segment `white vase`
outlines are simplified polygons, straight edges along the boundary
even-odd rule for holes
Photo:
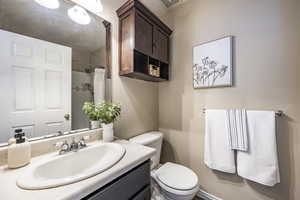
[[[91,121],[91,129],[96,129],[100,128],[100,121]]]
[[[112,142],[114,139],[113,127],[113,123],[109,123],[111,124],[101,124],[103,129],[103,142]]]

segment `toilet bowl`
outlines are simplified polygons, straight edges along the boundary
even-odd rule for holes
[[[151,176],[155,182],[159,187],[162,196],[167,200],[192,200],[197,193],[199,189],[198,182],[198,178],[196,174],[190,169],[184,166],[177,164],[169,162],[159,166],[159,162],[161,153],[161,147],[163,138],[163,134],[159,132],[150,132],[134,137],[128,141],[151,147],[156,149],[156,153],[151,159],[152,163],[151,168]]]

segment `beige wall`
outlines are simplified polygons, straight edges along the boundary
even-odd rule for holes
[[[89,51],[86,51],[73,48],[72,51],[72,71],[78,71],[85,72],[83,71],[87,68],[89,68],[90,62],[90,56],[91,56]]]
[[[165,134],[163,161],[173,160],[191,167],[198,174],[201,187],[225,200],[267,200],[271,199],[282,200],[293,200],[300,199],[300,77],[300,11],[300,1],[284,0],[230,0],[226,1],[220,0],[191,0],[185,4],[171,11],[171,16],[175,30],[172,41],[172,66],[171,81],[159,84],[159,127]],[[203,108],[237,108],[283,110],[287,116],[278,119],[278,142],[282,183],[272,188],[262,186],[258,184],[246,181],[236,176],[215,172],[205,167],[203,160],[204,134],[204,116],[201,112]],[[192,46],[198,44],[228,35],[235,36],[234,52],[235,72],[235,86],[231,88],[205,89],[193,90],[192,85]]]
[[[171,11],[169,18],[173,20],[174,31],[172,46],[172,58],[171,81],[159,84],[118,77],[118,21],[115,11],[126,0],[103,0],[104,10],[99,15],[112,23],[112,40],[113,92],[113,101],[122,103],[122,118],[116,125],[117,135],[126,138],[150,130],[160,129],[165,132],[165,140],[163,160],[177,161],[190,167],[198,174],[201,186],[206,190],[226,200],[267,200],[272,199],[281,200],[300,199],[300,137],[299,133],[300,109],[300,81],[298,77],[300,73],[300,59],[298,55],[300,50],[300,27],[299,14],[300,2],[296,0],[254,0],[250,1],[242,0],[231,0],[227,1],[215,0],[191,0],[187,3]],[[245,181],[235,176],[214,172],[206,168],[203,163],[204,116],[201,112],[202,108],[232,108],[240,108],[284,110],[287,116],[278,120],[278,141],[282,183],[273,188],[264,187],[257,184]],[[196,90],[192,89],[192,46],[199,43],[215,39],[227,35],[235,35],[235,87],[214,89]],[[158,2],[143,0],[153,11],[161,16],[166,12]]]
[[[90,62],[92,66],[96,66],[97,67],[101,66],[105,67],[106,65],[106,47],[101,47],[101,48],[95,51],[91,52]]]

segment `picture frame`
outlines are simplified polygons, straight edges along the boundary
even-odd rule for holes
[[[194,89],[208,88],[225,87],[229,87],[233,86],[233,36],[228,36],[200,44],[193,47],[193,85]]]

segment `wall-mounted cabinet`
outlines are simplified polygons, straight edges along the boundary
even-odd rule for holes
[[[119,47],[120,75],[144,80],[157,82],[161,81],[165,81],[169,79],[169,40],[172,30],[167,26],[156,16],[138,0],[129,0],[120,8],[116,11],[119,17]]]

